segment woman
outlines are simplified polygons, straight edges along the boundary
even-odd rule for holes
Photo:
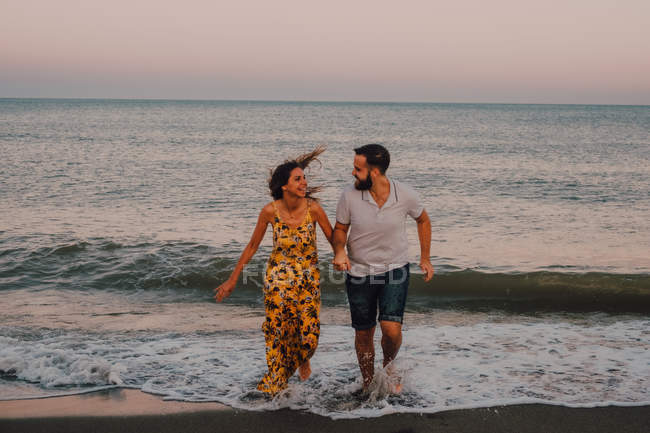
[[[319,147],[313,151],[281,164],[272,171],[269,187],[274,200],[262,208],[252,236],[228,280],[215,289],[215,298],[219,303],[232,292],[243,268],[256,252],[270,223],[273,228],[273,249],[267,265],[264,287],[266,318],[262,328],[265,336],[268,371],[256,388],[270,395],[275,395],[287,386],[287,382],[298,368],[300,380],[305,380],[311,375],[310,360],[317,347],[320,330],[319,314],[320,310],[320,278],[316,242],[316,222],[320,227],[331,245],[333,229],[323,209],[311,195],[319,188],[308,188],[303,170],[326,149]]]

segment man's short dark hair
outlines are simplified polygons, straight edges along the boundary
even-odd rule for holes
[[[390,162],[390,155],[387,149],[381,145],[377,144],[368,144],[355,149],[354,150],[357,155],[362,155],[366,157],[367,164],[374,167],[377,167],[382,174],[384,174],[389,166]]]

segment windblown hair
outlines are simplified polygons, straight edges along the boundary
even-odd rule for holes
[[[287,160],[271,171],[268,183],[270,191],[270,193],[275,200],[280,200],[283,196],[283,192],[282,187],[288,183],[291,171],[298,167],[304,170],[314,161],[318,161],[317,157],[326,150],[326,146],[319,146],[311,152],[299,156],[294,159]],[[306,193],[306,197],[315,200],[319,200],[312,195],[321,190],[321,186],[309,186]]]

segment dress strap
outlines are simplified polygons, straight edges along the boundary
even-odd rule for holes
[[[311,220],[311,216],[310,211],[311,207],[312,199],[308,198],[307,201],[307,219],[310,220]]]

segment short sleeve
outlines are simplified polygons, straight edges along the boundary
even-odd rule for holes
[[[351,220],[349,203],[348,203],[346,191],[344,191],[341,195],[337,205],[336,216],[336,221],[342,224],[349,225]]]
[[[421,199],[418,193],[411,189],[412,188],[405,187],[406,205],[407,214],[414,219],[419,218],[424,210]]]

